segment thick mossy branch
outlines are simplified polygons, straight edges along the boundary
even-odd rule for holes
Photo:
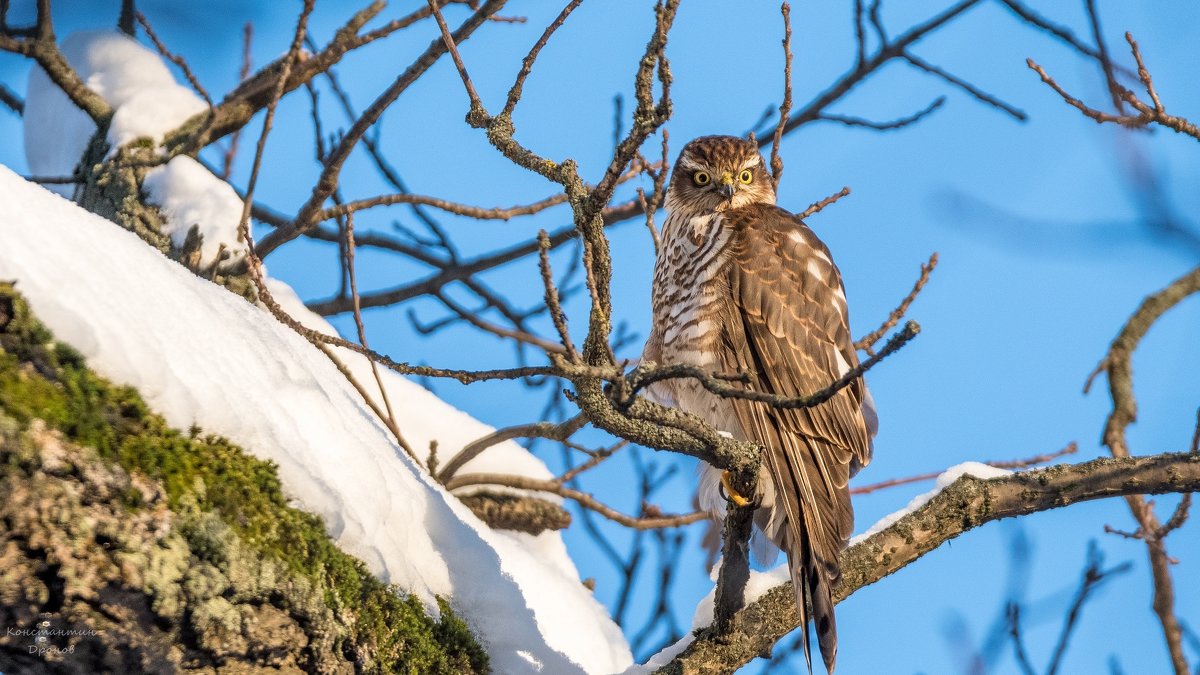
[[[988,480],[967,476],[959,479],[919,509],[843,553],[841,566],[844,576],[833,594],[838,603],[859,589],[884,578],[968,530],[1002,518],[1021,516],[1090,500],[1134,494],[1184,493],[1200,490],[1200,456],[1193,454],[1165,454],[1151,457],[1098,459],[1077,465],[1061,465]],[[659,673],[731,672],[769,650],[781,637],[797,627],[794,595],[789,583],[774,588],[734,616],[729,623],[729,632],[719,634],[712,626],[698,631],[695,641]]]
[[[362,562],[337,549],[317,516],[289,507],[273,464],[252,457],[224,439],[193,430],[189,435],[177,432],[149,410],[134,390],[113,385],[90,373],[78,352],[54,341],[9,284],[0,284],[0,419],[6,420],[0,498],[26,493],[35,505],[56,494],[46,513],[78,513],[82,518],[30,520],[28,524],[80,559],[71,561],[20,535],[0,548],[41,584],[28,592],[20,579],[0,589],[0,609],[22,627],[48,613],[57,628],[86,627],[93,603],[107,604],[139,628],[111,634],[114,649],[135,650],[144,670],[155,658],[154,634],[163,633],[165,644],[186,640],[201,664],[233,658],[260,665],[293,663],[309,671],[457,673],[488,671],[488,658],[463,622],[446,606],[439,621],[431,618],[417,599],[376,579]],[[119,550],[143,550],[142,539],[170,548],[169,560],[119,556]],[[72,575],[69,563],[87,571],[91,559],[101,565],[96,588]],[[173,522],[178,539],[163,539],[147,514]],[[159,586],[132,583],[177,568],[179,579]],[[28,645],[0,643],[0,659],[12,659]],[[296,625],[268,634],[253,633],[258,624]],[[182,582],[203,564],[213,568],[189,584]],[[122,515],[94,522],[109,524],[88,529],[82,525],[106,514]],[[239,586],[235,580],[245,577],[254,583]],[[237,653],[221,654],[232,643]]]

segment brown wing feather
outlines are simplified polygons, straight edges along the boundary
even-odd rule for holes
[[[753,372],[750,389],[790,397],[815,393],[840,377],[838,354],[850,368],[858,362],[849,334],[845,305],[835,298],[841,293],[841,279],[824,246],[797,218],[774,206],[758,205],[728,212],[725,223],[733,232],[727,269],[729,294],[725,312],[722,358],[724,368]],[[852,459],[864,465],[870,458],[869,437],[862,412],[864,390],[861,379],[819,406],[790,410],[773,409],[764,404],[735,399],[730,400],[743,430],[766,449],[766,465],[775,483],[776,508],[783,508],[786,523],[776,542],[788,553],[801,619],[806,618],[805,597],[812,603],[817,631],[827,668],[832,669],[836,652],[836,629],[833,619],[831,588],[840,576],[839,555],[852,532],[853,518],[848,488]]]

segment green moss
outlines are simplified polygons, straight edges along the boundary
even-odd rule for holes
[[[172,509],[214,514],[251,549],[305,578],[320,591],[336,616],[345,617],[352,641],[374,657],[374,662],[360,665],[370,672],[463,673],[488,671],[488,658],[464,622],[440,599],[441,619],[431,619],[418,599],[376,579],[361,562],[336,548],[319,517],[287,506],[274,464],[254,458],[225,439],[193,429],[184,435],[169,427],[161,417],[151,412],[135,390],[111,384],[88,370],[82,356],[69,346],[54,342],[51,333],[38,323],[11,285],[0,283],[0,410],[24,426],[39,418],[74,442],[95,448],[101,457],[129,471],[143,474],[163,484]],[[221,546],[206,546],[203,533],[190,532],[189,546],[218,558]],[[141,494],[131,489],[123,497],[131,510],[141,506]]]

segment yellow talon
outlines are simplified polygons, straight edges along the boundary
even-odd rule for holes
[[[727,470],[722,472],[721,481],[724,488],[728,500],[733,502],[737,507],[745,507],[751,504],[751,501],[734,489],[731,482],[731,472]]]

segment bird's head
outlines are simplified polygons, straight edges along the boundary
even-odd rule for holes
[[[685,145],[674,167],[667,197],[668,210],[705,213],[736,208],[756,203],[775,203],[775,194],[771,178],[755,143],[746,139],[732,136],[703,136],[695,139]]]

